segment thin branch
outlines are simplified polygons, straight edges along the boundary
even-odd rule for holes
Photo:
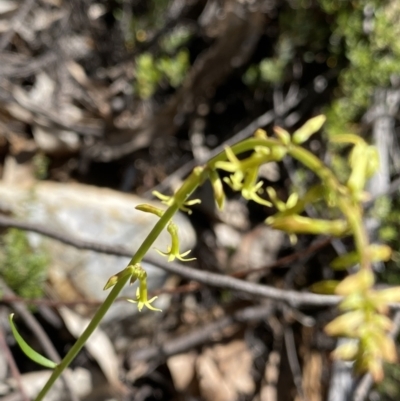
[[[248,282],[231,277],[224,276],[219,274],[203,271],[193,269],[174,262],[164,262],[148,255],[144,260],[153,264],[171,273],[177,274],[190,280],[194,280],[198,282],[220,288],[224,288],[249,293],[258,296],[269,298],[276,301],[282,301],[294,307],[311,306],[330,306],[335,305],[340,301],[341,297],[332,295],[324,295],[280,289],[264,285]],[[7,227],[12,227],[34,232],[47,236],[73,246],[79,249],[84,249],[93,250],[102,253],[128,257],[132,256],[132,252],[122,247],[117,247],[88,241],[84,241],[65,235],[43,226],[35,224],[23,222],[4,216],[0,216],[0,226]]]
[[[302,373],[300,365],[297,354],[295,342],[293,333],[293,329],[287,324],[284,328],[284,338],[289,365],[292,375],[294,384],[295,384],[299,397],[304,401],[308,401],[305,395],[302,382]]]
[[[124,248],[113,245],[109,245],[95,242],[78,239],[68,235],[62,234],[58,231],[50,229],[43,225],[21,221],[5,216],[0,216],[0,226],[2,227],[15,228],[27,231],[34,232],[59,241],[68,245],[70,245],[78,249],[91,250],[101,253],[120,256],[131,257],[133,252]]]
[[[238,278],[246,277],[247,275],[264,271],[268,271],[280,267],[284,267],[297,260],[301,259],[314,253],[329,245],[333,239],[330,237],[325,239],[315,241],[308,247],[306,249],[297,251],[289,255],[280,258],[274,262],[268,265],[264,266],[260,268],[255,268],[242,270],[234,273],[231,276]]]
[[[176,338],[164,342],[160,345],[152,346],[134,352],[128,357],[131,364],[140,361],[158,358],[164,359],[170,356],[185,352],[197,346],[202,345],[207,342],[211,341],[213,336],[222,331],[223,329],[236,323],[242,323],[264,319],[271,315],[273,310],[271,306],[262,305],[254,307],[248,307],[235,312],[230,316],[226,316],[218,320],[205,325],[187,334],[182,335]]]
[[[7,32],[4,33],[0,40],[0,51],[4,50],[11,39],[15,31],[17,31],[22,24],[25,18],[29,12],[32,8],[32,7],[36,0],[25,0],[25,2],[20,6],[18,11],[15,15],[10,22],[10,26]]]
[[[342,297],[334,295],[323,295],[305,292],[300,292],[292,290],[279,289],[274,287],[244,281],[236,278],[199,270],[173,262],[165,262],[155,257],[147,256],[144,260],[171,273],[208,285],[219,288],[229,289],[243,292],[277,301],[283,302],[293,307],[298,308],[307,306],[320,307],[334,306],[339,303]],[[76,247],[82,249],[92,250],[101,253],[131,257],[133,252],[122,247],[114,246],[87,241],[83,241],[70,236],[61,234],[43,226],[19,221],[5,216],[0,216],[0,226],[17,228],[38,233]],[[400,309],[400,304],[391,304],[392,309]]]
[[[244,292],[256,296],[268,298],[277,301],[281,301],[293,307],[297,308],[307,306],[321,307],[337,305],[341,298],[340,296],[330,295],[322,295],[311,293],[280,289],[270,286],[253,283],[214,273],[198,270],[178,264],[173,262],[162,264],[158,261],[149,257],[147,260],[171,273],[215,287]]]

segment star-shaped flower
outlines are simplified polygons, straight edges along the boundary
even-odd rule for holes
[[[181,254],[179,250],[179,246],[178,229],[176,225],[172,222],[170,222],[166,230],[170,233],[171,239],[171,246],[168,246],[166,253],[156,249],[157,252],[162,255],[168,257],[168,263],[176,259],[184,262],[189,261],[195,260],[197,258],[185,258],[191,251],[187,251]]]
[[[160,311],[161,312],[163,310],[154,307],[150,304],[158,298],[157,296],[154,297],[149,300],[147,298],[147,287],[145,295],[143,293],[140,289],[142,282],[141,282],[139,287],[137,288],[136,295],[136,300],[131,299],[127,299],[127,301],[133,303],[137,303],[138,305],[138,311],[141,312],[143,308],[143,307],[147,307],[150,310],[156,311]]]
[[[157,311],[161,311],[161,309],[154,308],[151,303],[157,299],[157,296],[150,299],[148,299],[147,280],[147,274],[142,268],[135,277],[139,280],[139,286],[136,291],[136,300],[131,299],[127,299],[129,302],[138,304],[138,310],[140,313],[145,305],[149,310]],[[131,281],[132,282],[135,280]]]

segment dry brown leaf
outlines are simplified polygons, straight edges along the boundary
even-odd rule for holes
[[[119,366],[118,359],[113,346],[110,340],[104,332],[98,327],[85,344],[86,348],[99,365],[107,379],[109,383],[117,389],[122,389],[122,384],[119,379]],[[91,320],[83,318],[66,307],[59,308],[59,312],[68,330],[76,337],[80,336]]]
[[[217,361],[219,368],[228,384],[234,388],[237,393],[250,394],[254,391],[255,387],[254,381],[251,374],[253,359],[252,355],[245,342],[241,340],[237,340],[225,345],[218,345],[214,347],[215,357]]]
[[[253,359],[250,351],[244,341],[240,340],[236,340],[224,345],[217,345],[208,349],[198,358],[196,367],[199,379],[200,392],[205,399],[211,401],[211,400],[232,401],[239,398],[239,394],[250,394],[254,392],[255,388],[255,384],[251,374]]]
[[[208,350],[197,358],[196,368],[199,381],[200,394],[207,401],[232,401],[236,399],[236,392],[228,386],[219,370],[217,365],[212,356],[212,352]]]
[[[185,391],[194,378],[195,372],[195,364],[197,356],[197,353],[193,352],[183,354],[179,354],[168,358],[167,360],[167,364],[170,371],[175,388],[178,391]]]

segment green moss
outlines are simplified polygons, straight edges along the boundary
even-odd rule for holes
[[[397,364],[385,364],[384,368],[385,372],[385,376],[383,381],[377,386],[377,391],[379,392],[380,400],[383,401],[389,401],[399,399],[400,393],[400,366]]]
[[[161,49],[168,54],[172,54],[174,53],[188,42],[192,35],[191,30],[187,27],[182,26],[175,29],[170,32],[161,40],[160,45]]]
[[[136,80],[135,87],[139,96],[143,99],[146,99],[152,96],[155,91],[158,84],[161,78],[161,72],[157,69],[153,55],[149,53],[142,53],[136,60]]]
[[[146,99],[152,96],[158,87],[163,81],[175,88],[179,86],[182,82],[189,67],[189,54],[186,49],[182,49],[173,56],[165,55],[159,57],[155,57],[149,53],[142,53],[136,60],[136,77],[135,88],[140,98]]]
[[[319,0],[322,10],[332,15],[333,19],[330,51],[334,53],[342,46],[349,65],[339,75],[339,87],[336,93],[336,98],[326,111],[328,117],[327,124],[327,129],[330,134],[342,133],[350,129],[354,131],[354,126],[371,105],[374,92],[377,87],[389,87],[392,76],[400,74],[400,47],[398,40],[400,29],[397,22],[400,16],[400,5],[394,0],[370,1],[372,0],[347,1]],[[365,13],[367,8],[372,15],[368,23]]]
[[[43,285],[46,278],[46,273],[48,265],[48,257],[42,252],[32,250],[28,242],[26,234],[23,230],[10,229],[2,238],[0,252],[0,274],[9,287],[17,294],[24,298],[37,298],[42,296],[43,292]]]

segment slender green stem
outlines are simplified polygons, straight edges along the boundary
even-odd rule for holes
[[[106,313],[130,278],[129,274],[121,277],[117,282],[104,302],[99,308],[89,324],[77,341],[60,363],[54,370],[48,381],[38,395],[35,401],[41,401],[61,374],[69,365],[85,344],[88,339],[98,326]],[[147,252],[174,215],[193,192],[204,180],[207,175],[207,171],[202,168],[193,172],[174,196],[174,203],[167,209],[148,235],[131,260],[129,265],[134,265],[141,262]]]
[[[250,138],[232,146],[231,148],[235,155],[238,155],[247,151],[254,150],[257,146],[263,147],[272,148],[277,146],[282,148],[283,144],[274,138],[265,138],[267,139],[259,138]],[[225,151],[220,153],[220,154],[214,157],[207,162],[207,166],[212,169],[216,168],[214,164],[220,161],[224,161],[227,159]]]

